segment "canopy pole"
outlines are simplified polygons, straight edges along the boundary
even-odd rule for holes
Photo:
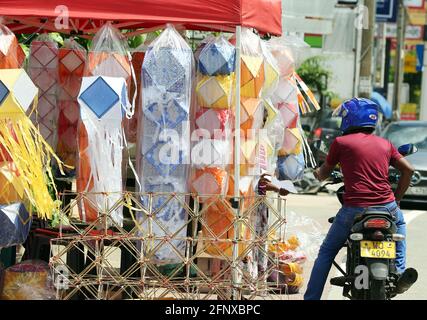
[[[236,26],[236,54],[235,87],[235,119],[234,142],[234,201],[233,201],[235,208],[234,223],[233,256],[232,267],[233,299],[238,301],[240,298],[240,292],[239,287],[241,283],[238,260],[240,243],[240,216],[241,214],[240,209],[241,205],[240,192],[240,137],[240,92],[241,70],[241,26]]]
[[[235,130],[234,134],[235,138],[234,145],[234,195],[236,198],[240,196],[240,147],[240,106],[240,96],[241,66],[241,26],[236,26],[236,61],[235,82],[236,80],[235,89]]]

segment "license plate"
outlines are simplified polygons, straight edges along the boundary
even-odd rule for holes
[[[395,242],[379,241],[361,241],[360,245],[361,247],[361,257],[372,258],[378,258],[393,259],[396,257],[396,253]]]
[[[427,187],[411,187],[407,190],[406,194],[411,195],[427,195]]]

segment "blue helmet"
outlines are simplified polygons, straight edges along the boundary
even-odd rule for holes
[[[336,110],[333,115],[342,117],[341,130],[344,132],[353,129],[365,127],[366,128],[375,128],[378,121],[378,105],[374,102],[368,99],[362,98],[355,98],[346,101]]]

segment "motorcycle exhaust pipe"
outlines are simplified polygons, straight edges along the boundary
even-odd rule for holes
[[[401,294],[405,292],[417,281],[418,277],[418,272],[413,268],[409,268],[404,271],[404,272],[399,278],[397,281],[396,288],[396,293]]]

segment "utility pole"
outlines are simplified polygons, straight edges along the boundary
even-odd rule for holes
[[[376,0],[364,0],[364,11],[362,14],[364,15],[364,19],[368,18],[368,25],[363,24],[362,41],[361,48],[360,69],[359,92],[359,96],[366,98],[371,98],[372,93],[373,81],[373,51],[375,36],[376,4]]]
[[[404,51],[405,47],[406,25],[406,11],[403,0],[399,0],[398,14],[397,29],[397,44],[395,60],[394,80],[393,97],[393,102],[392,106],[393,110],[393,120],[399,120],[400,116],[400,110],[399,110],[401,98],[401,90],[403,82],[404,68]]]

